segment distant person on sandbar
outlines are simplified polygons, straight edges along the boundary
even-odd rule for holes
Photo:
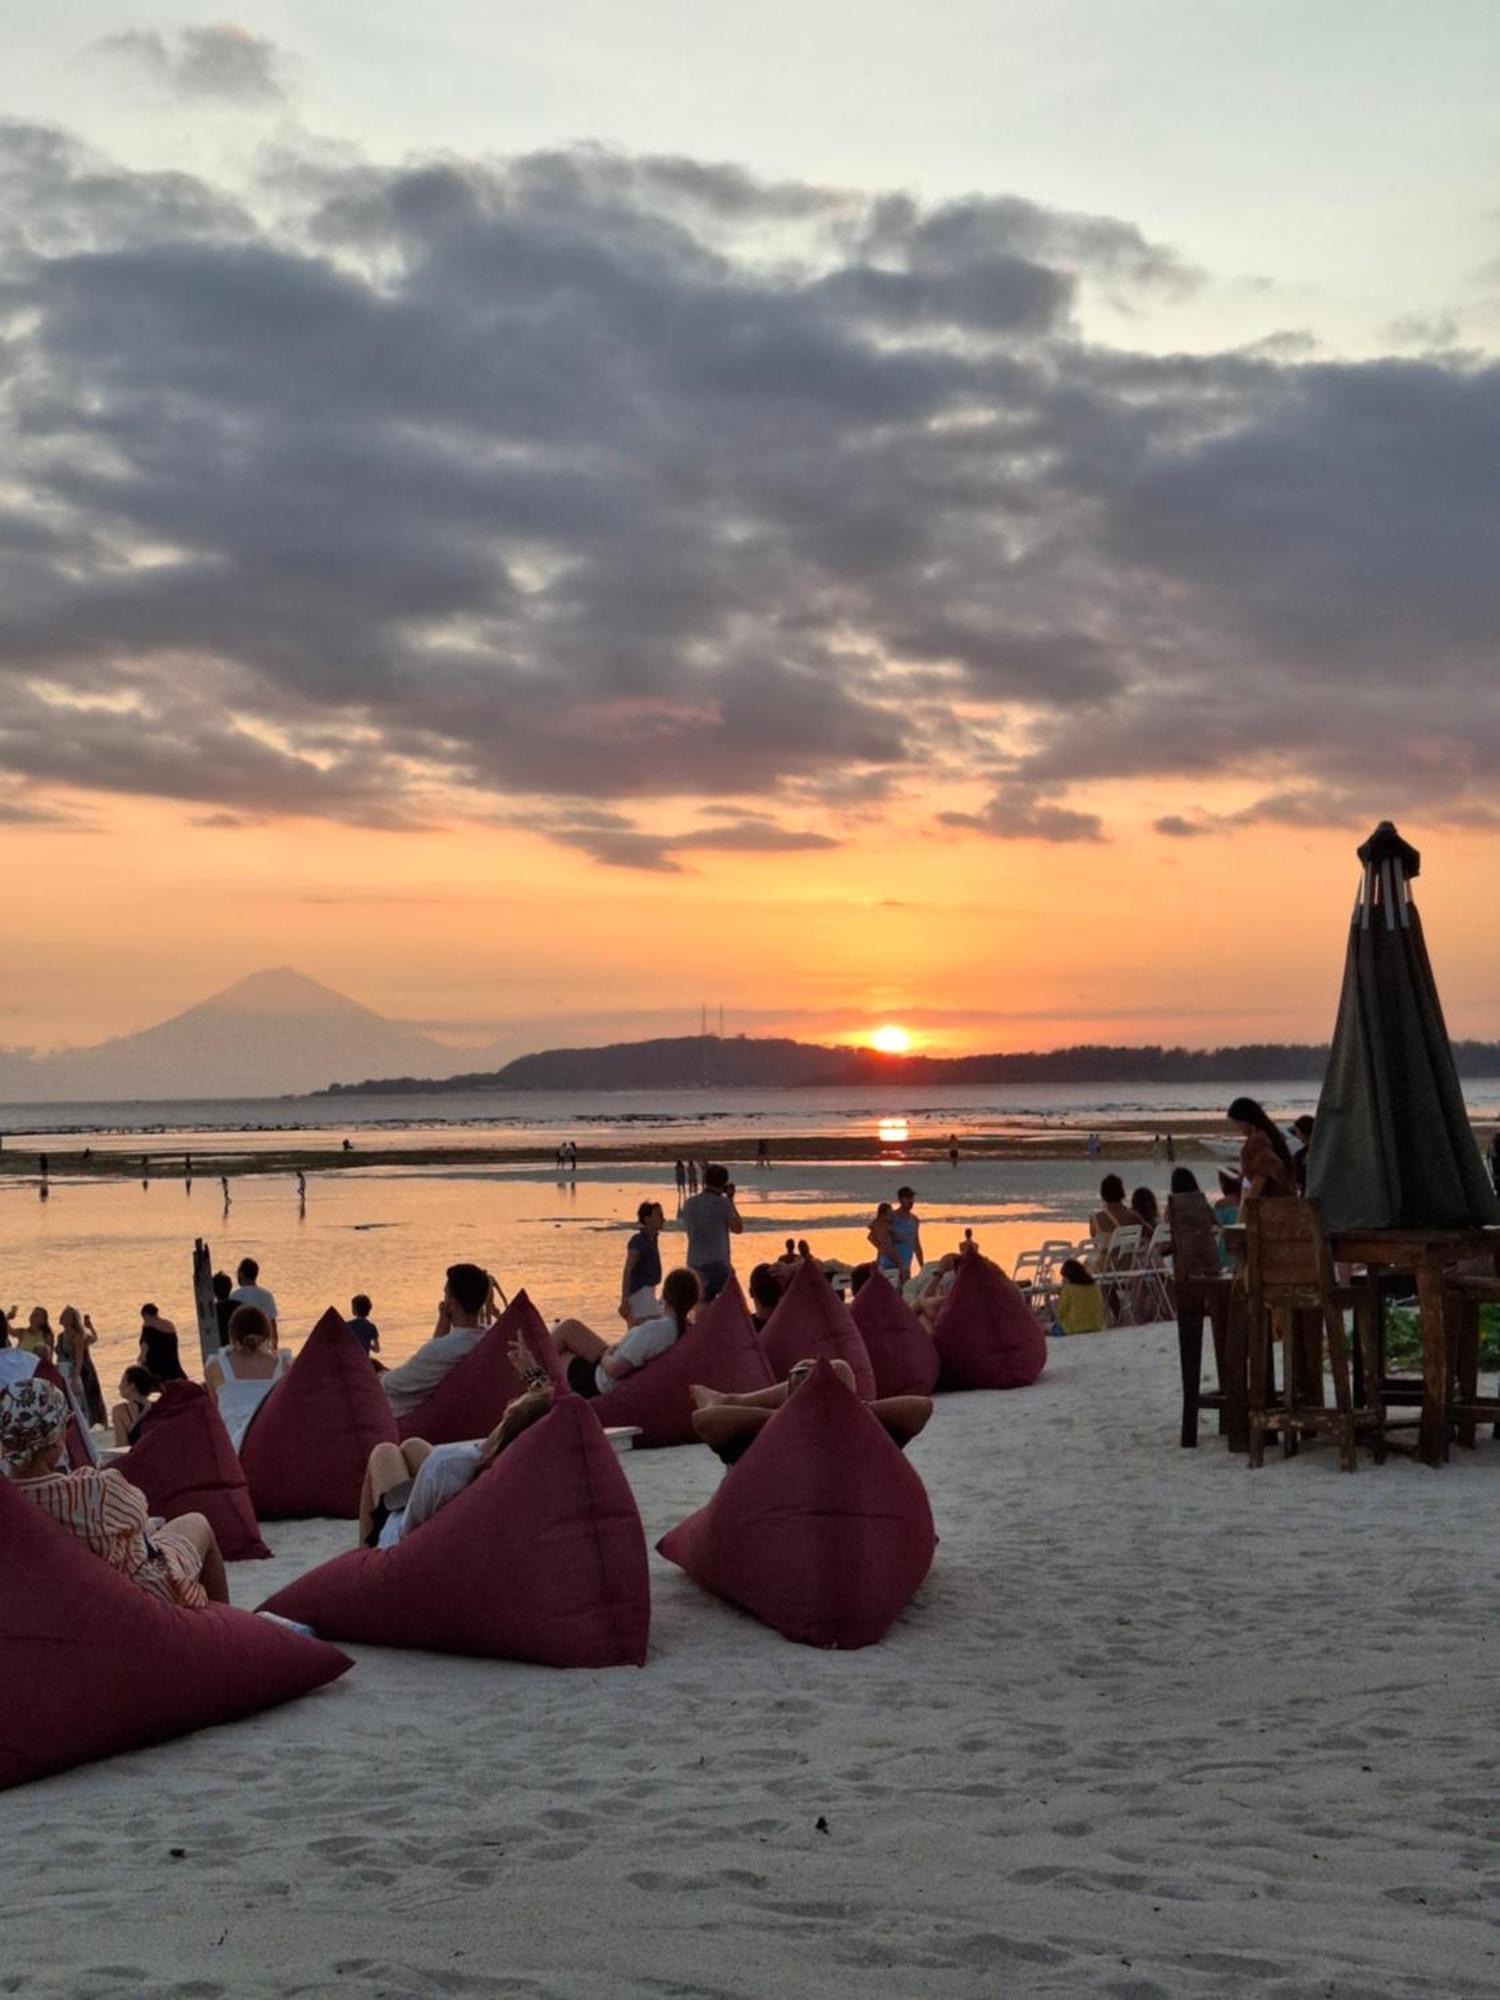
[[[687,1184],[687,1169],[683,1158],[677,1158],[674,1164],[674,1181],[679,1207],[685,1195]]]
[[[757,1167],[761,1169],[769,1169],[771,1163],[768,1142],[762,1137],[757,1144]]]
[[[951,1169],[956,1170],[959,1163],[959,1150],[956,1135],[950,1134],[948,1142],[948,1156]]]
[[[1239,1133],[1242,1141],[1240,1164],[1242,1202],[1255,1199],[1295,1197],[1299,1193],[1295,1166],[1284,1134],[1257,1101],[1246,1097],[1237,1097],[1228,1106],[1226,1117]]]
[[[475,1264],[461,1262],[448,1268],[432,1335],[405,1363],[384,1373],[379,1379],[396,1418],[406,1417],[440,1386],[454,1367],[476,1348],[488,1330],[487,1312],[492,1296],[491,1274]]]
[[[689,1194],[695,1194],[699,1187],[698,1166],[696,1160],[690,1156],[686,1161],[687,1190]]]
[[[159,1524],[151,1519],[147,1498],[116,1469],[87,1466],[69,1472],[61,1463],[69,1416],[67,1398],[48,1381],[27,1381],[0,1395],[0,1453],[14,1489],[123,1575],[173,1606],[198,1609],[208,1602],[229,1602],[224,1563],[211,1526],[201,1513],[184,1514]]]
[[[549,1412],[553,1400],[550,1382],[523,1391],[506,1406],[500,1424],[483,1440],[456,1442],[434,1446],[417,1437],[399,1444],[381,1443],[373,1449],[366,1469],[359,1507],[358,1545],[386,1550],[417,1530],[473,1483],[523,1432]]]
[[[662,1284],[662,1311],[657,1317],[635,1323],[618,1341],[611,1343],[578,1319],[564,1319],[553,1331],[554,1343],[565,1360],[568,1384],[580,1396],[591,1398],[608,1395],[622,1381],[649,1365],[684,1335],[703,1294],[698,1277],[692,1270],[678,1269],[668,1273]]]
[[[1095,1131],[1091,1131],[1088,1135],[1086,1146],[1087,1156],[1091,1159],[1098,1159],[1102,1149],[1099,1134]]]
[[[617,1313],[628,1325],[658,1317],[661,1309],[656,1290],[662,1280],[662,1265],[658,1238],[664,1225],[664,1210],[660,1204],[647,1200],[638,1204],[637,1228],[627,1242],[621,1280],[621,1295]]]
[[[305,1207],[307,1194],[307,1183],[305,1173],[299,1170],[296,1174],[296,1187],[300,1204]]]
[[[255,1307],[265,1314],[270,1324],[273,1348],[279,1341],[279,1319],[277,1302],[273,1293],[259,1282],[260,1268],[256,1259],[247,1256],[240,1261],[236,1271],[237,1283],[232,1296],[236,1303]]]
[[[226,1216],[230,1212],[231,1201],[229,1182],[226,1176],[220,1176],[220,1182],[223,1204],[223,1211]]]
[[[703,1189],[683,1203],[682,1218],[688,1234],[687,1263],[700,1280],[705,1301],[711,1301],[725,1288],[731,1272],[730,1236],[742,1233],[743,1223],[735,1205],[735,1188],[725,1167],[719,1164],[705,1164]]]

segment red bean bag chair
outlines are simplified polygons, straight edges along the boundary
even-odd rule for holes
[[[4,1661],[7,1698],[0,1706],[0,1788],[15,1786],[58,1770],[263,1710],[321,1686],[348,1671],[353,1662],[334,1648],[224,1605],[194,1611],[171,1606],[120,1574],[0,1478],[0,1656]]]
[[[605,1426],[639,1426],[643,1435],[634,1442],[639,1448],[696,1443],[691,1420],[690,1385],[697,1383],[721,1390],[746,1391],[772,1386],[776,1380],[736,1280],[732,1276],[726,1288],[700,1312],[692,1327],[672,1348],[589,1405]]]
[[[208,1519],[226,1561],[267,1558],[272,1554],[262,1539],[245,1472],[208,1390],[188,1380],[172,1380],[163,1385],[160,1395],[142,1421],[136,1444],[116,1464],[124,1476],[144,1493],[153,1513],[168,1518],[188,1512],[200,1512]]]
[[[556,1388],[554,1406],[453,1500],[389,1551],[359,1549],[334,1558],[273,1595],[265,1607],[342,1640],[572,1667],[644,1664],[649,1626],[647,1555],[640,1515],[619,1460],[584,1399]]]
[[[863,1338],[875,1379],[877,1396],[930,1395],[937,1384],[940,1358],[931,1334],[901,1296],[897,1288],[877,1273],[865,1282],[851,1304],[850,1313]]]
[[[761,1343],[776,1380],[784,1380],[795,1363],[803,1359],[842,1359],[852,1367],[859,1396],[868,1402],[876,1395],[875,1373],[858,1327],[815,1261],[804,1258],[762,1331]]]
[[[528,1328],[546,1330],[525,1290],[519,1292],[482,1340],[450,1372],[416,1409],[398,1420],[399,1440],[420,1438],[434,1444],[470,1440],[487,1436],[498,1424],[508,1403],[525,1388],[512,1366],[508,1351],[517,1336]]]
[[[62,1372],[43,1355],[37,1355],[32,1379],[45,1380],[58,1390],[68,1404],[69,1418],[65,1441],[65,1449],[69,1469],[74,1470],[99,1464],[99,1454],[85,1434]]]
[[[978,1252],[962,1256],[951,1290],[937,1318],[934,1337],[941,1367],[940,1386],[951,1389],[1012,1389],[1032,1384],[1041,1374],[1047,1358],[1047,1337],[1020,1290],[996,1264]]]
[[[370,1453],[378,1443],[398,1441],[397,1423],[366,1353],[332,1307],[321,1318],[282,1379],[278,1381],[255,1412],[241,1442],[239,1455],[257,1513],[266,1519],[317,1516],[357,1519],[363,1477]]]
[[[919,1477],[873,1416],[827,1365],[820,1365],[774,1417],[747,1453],[727,1473],[711,1501],[664,1536],[657,1550],[711,1592],[742,1607],[790,1639],[823,1647],[856,1648],[877,1642],[918,1588],[930,1567],[936,1540],[928,1499]]]

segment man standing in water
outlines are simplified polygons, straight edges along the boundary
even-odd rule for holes
[[[731,1274],[729,1235],[743,1233],[743,1224],[734,1203],[735,1189],[724,1166],[710,1163],[704,1167],[702,1191],[692,1195],[682,1204],[681,1214],[687,1233],[687,1264],[699,1277],[705,1302],[713,1299],[723,1290]]]
[[[914,1213],[915,1193],[911,1187],[901,1187],[897,1193],[897,1205],[888,1219],[890,1237],[899,1272],[900,1282],[904,1286],[911,1277],[914,1267],[920,1270],[925,1260],[922,1252],[919,1220]]]

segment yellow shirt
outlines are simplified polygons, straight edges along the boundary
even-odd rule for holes
[[[1063,1282],[1056,1303],[1056,1318],[1067,1335],[1094,1333],[1104,1330],[1105,1318],[1103,1297],[1099,1285]]]

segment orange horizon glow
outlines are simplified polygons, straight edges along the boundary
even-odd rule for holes
[[[894,1023],[888,1023],[877,1027],[868,1035],[869,1047],[882,1054],[903,1055],[912,1051],[913,1037],[907,1029]]]

